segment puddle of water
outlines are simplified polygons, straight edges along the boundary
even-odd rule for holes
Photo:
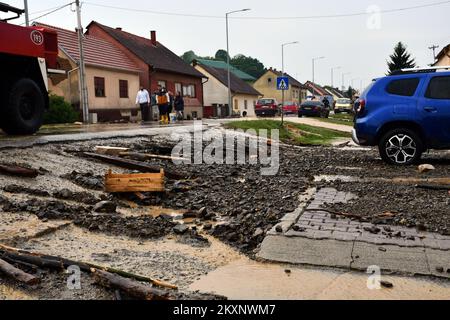
[[[450,299],[450,285],[446,283],[441,284],[437,282],[427,281],[419,279],[400,277],[386,277],[382,279],[394,283],[394,289],[371,290],[367,289],[367,275],[355,273],[346,273],[342,271],[331,271],[304,269],[298,267],[263,263],[252,261],[246,258],[242,258],[212,272],[190,286],[189,290],[219,294],[227,297],[232,300],[311,300],[334,299],[341,300],[357,300],[376,299],[382,300],[411,299]],[[285,272],[290,269],[290,273]]]
[[[315,176],[314,179],[315,182],[329,182],[340,181],[349,183],[352,182],[356,182],[360,181],[360,179],[356,177],[349,176],[343,175],[318,175],[320,176]]]

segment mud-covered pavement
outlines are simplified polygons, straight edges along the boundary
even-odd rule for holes
[[[144,199],[131,195],[113,195],[103,192],[103,176],[110,169],[117,173],[132,172],[84,157],[83,152],[92,152],[95,146],[113,146],[130,148],[133,152],[169,155],[174,144],[161,137],[124,138],[104,139],[1,150],[1,163],[27,165],[40,170],[40,175],[35,179],[29,179],[0,175],[0,243],[31,251],[113,267],[172,283],[179,287],[176,298],[211,298],[191,291],[190,286],[206,275],[245,256],[253,258],[266,235],[286,215],[296,210],[300,204],[299,198],[313,188],[331,187],[356,194],[359,198],[347,204],[335,204],[330,210],[354,214],[364,221],[412,227],[447,235],[450,229],[450,196],[447,190],[416,189],[417,179],[450,178],[450,157],[448,153],[436,152],[425,155],[423,162],[433,164],[437,170],[421,175],[415,167],[402,168],[385,165],[374,150],[324,147],[306,148],[281,147],[280,172],[275,176],[261,176],[260,166],[194,165],[176,166],[167,160],[147,160],[148,163],[186,174],[186,180],[167,180],[165,194],[144,194]],[[115,291],[98,288],[86,274],[86,290],[74,291],[66,289],[65,280],[66,276],[49,271],[33,270],[42,276],[42,284],[35,288],[18,286],[10,280],[0,279],[0,298],[59,299],[117,299]],[[377,222],[379,215],[388,212],[393,214]],[[97,207],[101,201],[103,210]]]

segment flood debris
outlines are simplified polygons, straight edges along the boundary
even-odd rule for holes
[[[428,172],[436,170],[436,169],[433,165],[427,164],[423,164],[418,167],[419,174],[420,173],[428,173]]]
[[[111,280],[108,284],[113,284],[115,289],[122,289],[129,294],[128,289],[134,287],[138,288],[135,297],[144,298],[140,293],[145,292],[149,293],[153,292],[157,298],[168,297],[167,293],[148,287],[148,289],[144,289],[145,286],[139,283],[141,282],[165,289],[178,290],[177,286],[166,283],[161,281],[112,268],[99,266],[91,263],[81,262],[63,258],[19,249],[10,247],[0,244],[0,257],[21,264],[23,263],[45,269],[50,269],[59,271],[63,271],[72,266],[78,266],[81,271],[91,274],[100,274],[100,278]],[[12,266],[8,263],[3,264],[0,258],[0,272],[7,270],[9,275],[21,282],[27,281],[27,284],[35,284],[39,283],[39,278],[29,275],[22,271]]]
[[[35,178],[39,175],[39,171],[35,169],[23,167],[23,166],[7,164],[0,164],[0,173],[7,175],[20,177],[29,178]]]
[[[148,154],[132,152],[123,152],[119,153],[119,157],[124,157],[132,159],[132,160],[143,161],[154,159],[160,160],[175,161],[185,161],[189,159],[187,159],[179,157],[168,156],[162,155]]]
[[[74,171],[69,174],[62,175],[61,178],[68,180],[79,186],[87,189],[99,191],[103,191],[104,189],[104,177],[100,175],[96,175],[92,172],[82,173],[75,171]]]
[[[95,281],[98,284],[111,289],[118,289],[124,292],[130,296],[137,299],[146,300],[169,300],[169,295],[167,292],[153,288],[128,279],[105,271],[99,270],[92,268],[91,271]]]
[[[102,161],[103,162],[121,167],[132,170],[134,170],[146,173],[160,173],[161,167],[159,166],[151,165],[147,163],[139,161],[124,159],[119,157],[102,155],[94,153],[86,153],[88,152],[82,154],[87,157]],[[186,178],[185,174],[164,168],[163,168],[165,173],[168,178],[178,180]]]
[[[111,193],[119,193],[154,192],[164,192],[165,190],[164,184],[165,180],[165,172],[161,168],[159,173],[141,174],[113,174],[111,170],[106,174],[105,179],[105,188],[106,192]]]
[[[102,146],[97,146],[94,148],[94,152],[99,154],[108,155],[117,156],[124,152],[126,152],[130,150],[129,148],[118,147]]]
[[[2,273],[18,281],[27,285],[35,285],[39,283],[40,279],[17,268],[0,258],[0,273]]]

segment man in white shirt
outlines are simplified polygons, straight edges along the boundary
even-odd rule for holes
[[[142,121],[146,122],[150,121],[149,117],[149,113],[151,101],[149,93],[143,86],[141,86],[136,98],[136,104],[139,104],[141,109]]]

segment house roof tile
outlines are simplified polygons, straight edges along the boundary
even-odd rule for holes
[[[246,82],[235,75],[236,74],[230,73],[231,86],[231,90],[233,93],[253,95],[261,96],[263,95]],[[228,73],[226,69],[216,68],[209,66],[201,65],[201,69],[202,68],[212,76],[221,82],[223,85],[228,86]]]
[[[224,62],[225,61],[213,60],[201,59],[197,59],[193,61],[195,62],[193,63],[198,63],[198,64],[212,67],[222,69],[228,69],[228,63]],[[257,79],[256,78],[240,70],[233,66],[231,66],[230,71],[236,75],[236,76],[245,81],[254,81]]]
[[[86,35],[85,34],[84,44],[85,62],[87,65],[91,65],[110,68],[136,72],[139,72],[139,68],[118,48],[109,42],[102,39]],[[80,57],[79,53],[78,36],[76,32],[40,23],[36,23],[36,25],[57,31],[58,37],[59,47],[74,61],[78,63]]]
[[[179,57],[159,42],[154,46],[151,39],[144,38],[124,31],[106,26],[94,21],[90,25],[90,26],[94,24],[102,29],[147,64],[151,66],[156,70],[176,73],[201,78],[204,76],[190,65],[185,62]]]

